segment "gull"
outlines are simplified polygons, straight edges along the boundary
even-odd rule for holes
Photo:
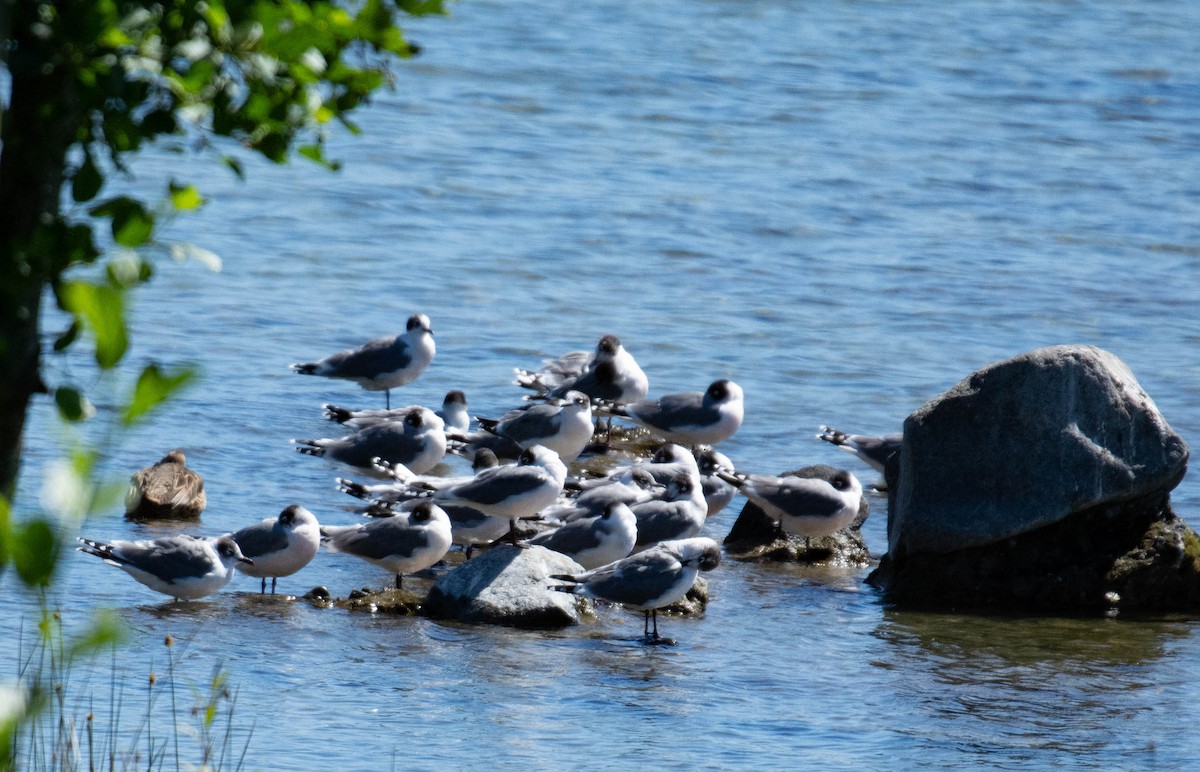
[[[252,560],[243,555],[237,543],[228,535],[216,538],[207,538],[184,535],[175,535],[152,540],[125,541],[117,540],[108,543],[80,538],[79,551],[102,558],[104,562],[122,569],[136,580],[151,589],[179,600],[193,600],[215,593],[228,584],[234,574],[234,565],[238,563],[253,564]]]
[[[316,456],[325,456],[359,469],[372,476],[382,476],[374,462],[376,458],[390,464],[401,463],[414,473],[421,474],[433,468],[445,455],[446,439],[443,420],[426,408],[416,407],[401,421],[380,423],[361,430],[344,438],[330,439],[294,439],[298,452]]]
[[[634,357],[620,344],[620,339],[615,335],[604,335],[596,345],[595,351],[577,375],[563,377],[558,384],[546,389],[546,396],[556,400],[572,391],[581,391],[591,399],[615,402],[619,405],[646,399],[646,394],[649,389],[649,380]],[[517,383],[523,385],[529,378],[529,371],[518,371]],[[558,367],[557,372],[565,372],[567,367]]]
[[[444,557],[452,542],[451,527],[447,514],[441,507],[426,501],[417,504],[412,510],[358,524],[343,526],[324,526],[320,528],[322,538],[330,551],[351,554],[381,567],[395,574],[395,588],[401,589],[403,574],[416,572],[432,566]]]
[[[719,471],[733,468],[733,464],[728,457],[712,448],[703,448],[696,457],[701,478],[701,486],[707,505],[707,515],[711,517],[723,510],[732,500],[736,493],[736,488],[719,476]]]
[[[356,410],[327,403],[322,405],[326,418],[354,430],[362,429],[379,423],[402,420],[417,406],[410,406],[392,409],[364,409]],[[446,394],[441,408],[434,413],[442,418],[447,430],[466,431],[469,427],[469,418],[465,394],[459,390],[452,390]]]
[[[443,419],[447,429],[462,432],[468,431],[470,427],[470,417],[465,393],[460,390],[451,390],[444,397],[442,408],[435,413]]]
[[[543,519],[567,522],[582,517],[589,517],[601,514],[610,504],[619,503],[631,506],[653,499],[662,489],[648,471],[636,467],[629,470],[628,474],[620,478],[611,479],[603,478],[607,483],[586,488],[564,503],[555,505],[543,511]]]
[[[845,470],[839,470],[829,479],[788,476],[750,475],[720,471],[720,477],[736,487],[748,499],[756,504],[787,533],[805,537],[807,549],[809,538],[829,536],[851,525],[858,513],[862,492],[861,484],[853,474]]]
[[[319,524],[312,512],[296,503],[284,509],[276,518],[267,518],[256,524],[237,530],[232,536],[244,555],[253,560],[252,564],[239,563],[236,569],[250,576],[261,578],[261,593],[266,594],[266,578],[271,577],[271,593],[275,594],[277,578],[292,575],[310,563],[318,552],[320,540]]]
[[[567,469],[554,451],[539,445],[535,445],[522,451],[516,465],[505,465],[484,469],[469,479],[431,491],[414,489],[408,491],[412,497],[428,497],[437,503],[468,506],[486,515],[510,518],[510,539],[516,544],[516,520],[533,518],[543,509],[556,502],[565,481]]]
[[[660,498],[634,505],[631,509],[637,518],[637,539],[634,551],[641,551],[660,541],[684,539],[696,536],[704,524],[707,514],[707,505],[700,487],[690,476],[681,474],[668,482],[665,495]]]
[[[586,569],[597,568],[628,556],[634,547],[637,535],[637,521],[635,515],[626,504],[619,502],[610,503],[599,515],[575,519],[553,530],[542,533],[527,541],[527,545],[540,546],[569,556]]]
[[[570,583],[554,587],[561,591],[616,603],[628,609],[644,611],[644,639],[650,643],[670,643],[669,639],[660,639],[657,628],[657,610],[685,597],[694,584],[698,572],[712,570],[720,564],[720,548],[714,540],[704,537],[662,542],[647,550],[610,564],[575,575],[552,575],[552,579]],[[652,617],[654,621],[653,633],[650,629]]]
[[[616,415],[630,418],[668,441],[689,446],[714,445],[732,436],[741,426],[744,416],[743,392],[740,386],[729,380],[722,379],[712,383],[705,392],[686,392],[665,395],[655,400],[643,400],[625,405],[605,404],[605,408]]]
[[[472,464],[472,475],[449,477],[438,475],[417,475],[402,463],[386,464],[380,459],[373,459],[373,468],[381,475],[391,479],[395,482],[370,485],[356,482],[347,478],[337,477],[337,490],[358,498],[386,504],[408,500],[411,496],[410,489],[422,489],[433,490],[469,480],[482,469],[498,466],[500,462],[491,450],[483,449],[475,454]]]
[[[695,456],[683,446],[673,443],[665,443],[656,450],[649,460],[640,461],[632,465],[614,468],[607,477],[578,482],[578,487],[584,490],[609,484],[615,480],[629,482],[632,470],[641,470],[650,474],[658,484],[663,485],[680,474],[692,475],[695,482],[700,483],[700,470]]]
[[[406,331],[399,335],[374,339],[357,348],[336,353],[314,362],[290,364],[290,368],[297,373],[353,380],[366,390],[372,391],[385,390],[386,404],[390,409],[390,389],[411,383],[428,367],[435,354],[435,344],[429,318],[423,314],[414,314],[407,320]]]
[[[817,437],[855,455],[880,473],[884,473],[887,459],[891,454],[900,450],[904,434],[897,433],[879,436],[859,435],[851,435],[828,426],[820,426],[821,433]]]
[[[445,504],[443,508],[450,519],[453,543],[462,546],[465,551],[465,559],[470,561],[475,547],[481,545],[489,545],[508,534],[511,526],[508,518],[487,515],[472,507],[461,505]]]
[[[470,559],[476,546],[489,545],[507,534],[510,528],[510,520],[505,517],[497,517],[486,515],[478,510],[464,505],[445,504],[441,507],[446,513],[451,525],[452,543],[464,547],[466,561]],[[424,499],[411,499],[397,503],[374,502],[363,511],[368,517],[392,517],[397,510],[410,510],[421,503]]]
[[[486,431],[511,441],[524,448],[534,445],[541,445],[554,451],[564,463],[569,463],[577,458],[593,437],[591,402],[586,395],[578,391],[568,391],[560,404],[547,403],[510,411],[498,420],[478,419],[481,426]]]
[[[195,472],[187,468],[185,455],[180,450],[172,450],[156,463],[131,475],[130,484],[125,498],[126,516],[135,519],[194,519],[199,517],[206,504],[206,495],[202,478]]]

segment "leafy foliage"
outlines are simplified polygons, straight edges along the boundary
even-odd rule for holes
[[[281,164],[294,154],[333,170],[339,165],[324,150],[332,123],[358,132],[348,116],[391,80],[390,64],[417,51],[397,24],[401,16],[444,13],[443,0],[92,0],[83,4],[24,1],[6,4],[8,42],[0,51],[10,76],[11,95],[0,122],[0,210],[13,213],[0,238],[0,369],[30,375],[11,386],[0,384],[0,404],[24,411],[30,394],[42,386],[40,376],[25,371],[41,367],[36,337],[42,287],[51,286],[57,303],[75,322],[54,341],[53,353],[65,351],[82,339],[95,342],[95,360],[103,371],[115,368],[128,350],[124,293],[154,273],[143,257],[135,257],[133,270],[115,270],[111,263],[99,276],[80,276],[80,268],[95,263],[110,246],[138,251],[153,244],[161,219],[204,206],[204,194],[188,181],[166,180],[161,208],[124,193],[106,193],[114,176],[127,173],[132,155],[150,143],[168,143],[173,150],[211,153],[240,178],[244,173],[243,155],[251,152]],[[71,422],[89,416],[85,398],[72,386],[50,383],[61,415]],[[0,424],[0,455],[17,452],[23,420]],[[0,492],[11,492],[13,480],[5,477],[16,462],[0,465]],[[138,380],[149,387],[156,375],[146,370]],[[6,400],[4,389],[26,389]]]
[[[204,206],[204,194],[188,181],[166,180],[162,206],[107,189],[115,176],[128,173],[132,155],[150,143],[169,143],[172,149],[212,154],[238,177],[245,176],[241,156],[250,152],[280,164],[296,154],[330,170],[339,165],[324,152],[331,123],[359,132],[348,116],[389,80],[391,63],[417,52],[398,25],[400,16],[444,13],[443,0],[95,0],[61,3],[38,0],[0,0],[0,65],[7,70],[8,99],[0,98],[0,347],[0,505],[0,581],[13,573],[28,587],[41,589],[52,581],[64,539],[54,522],[41,516],[15,522],[7,497],[14,490],[27,402],[38,391],[51,391],[60,415],[67,423],[89,419],[96,412],[77,385],[43,383],[40,314],[46,287],[73,322],[54,339],[49,351],[57,354],[90,340],[101,374],[113,372],[128,353],[127,292],[153,277],[146,257],[163,219]],[[142,369],[131,394],[113,417],[123,428],[139,422],[197,375],[195,367],[165,368],[153,362]],[[12,763],[14,732],[45,708],[54,674],[33,674],[31,691],[0,695],[0,768]],[[81,516],[104,502],[92,479],[97,451],[80,451],[62,469],[64,496]],[[109,646],[119,637],[111,620],[100,620],[75,645],[71,654]],[[204,707],[204,727],[211,728],[217,703],[229,694],[215,679]],[[170,247],[171,255],[220,264],[213,254],[191,245]],[[105,254],[113,255],[100,271],[95,264]]]

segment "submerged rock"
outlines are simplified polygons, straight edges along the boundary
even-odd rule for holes
[[[378,590],[364,588],[360,590],[353,590],[346,599],[335,599],[331,604],[345,609],[404,616],[412,616],[422,613],[426,597],[423,593],[414,592],[406,588],[400,589],[389,588]]]
[[[903,448],[887,467],[889,494],[889,551],[869,580],[894,603],[927,606],[999,606],[1047,610],[1200,609],[1200,539],[1171,511],[1169,493],[1185,473],[1189,447],[1170,427],[1124,363],[1109,353],[1086,345],[1043,348],[980,370],[915,412],[905,421]]]
[[[501,544],[444,575],[432,588],[426,602],[425,613],[433,617],[528,628],[555,628],[578,624],[581,610],[587,607],[587,600],[552,589],[551,575],[581,573],[584,569],[568,557],[541,547],[520,548]]]
[[[861,533],[861,527],[869,513],[869,504],[864,496],[860,504],[859,514],[850,527],[826,537],[813,538],[806,543],[804,538],[780,533],[774,521],[755,503],[747,501],[723,543],[729,556],[744,560],[766,560],[784,562],[818,563],[848,567],[870,565],[871,558]],[[780,475],[830,480],[839,469],[826,465],[814,465]]]

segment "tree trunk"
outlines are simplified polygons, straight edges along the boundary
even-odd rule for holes
[[[75,139],[79,124],[79,111],[72,77],[64,65],[58,67],[50,47],[31,32],[38,3],[19,2],[9,5],[12,11],[8,66],[11,77],[11,99],[0,121],[0,266],[0,484],[0,493],[11,499],[15,491],[21,457],[22,435],[31,395],[46,390],[41,380],[39,322],[42,296],[49,282],[68,262],[59,216],[67,150]]]

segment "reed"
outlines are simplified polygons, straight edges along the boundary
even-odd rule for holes
[[[161,677],[151,661],[143,674],[129,673],[120,665],[117,652],[124,633],[114,617],[101,614],[83,634],[69,639],[64,635],[59,612],[43,612],[35,636],[26,636],[22,626],[16,693],[20,698],[20,709],[0,722],[0,769],[62,770],[173,769],[187,768],[207,770],[243,769],[254,729],[238,727],[236,714],[237,694],[229,684],[229,675],[218,663],[209,678],[198,686],[182,685],[177,660],[184,654],[171,634],[164,636],[166,658]],[[145,692],[134,701],[126,700],[131,680],[143,682]],[[107,675],[107,683],[91,683],[96,673]],[[135,715],[128,715],[128,705],[142,704]],[[105,705],[107,710],[97,712],[97,704]],[[180,696],[191,693],[190,702]]]

